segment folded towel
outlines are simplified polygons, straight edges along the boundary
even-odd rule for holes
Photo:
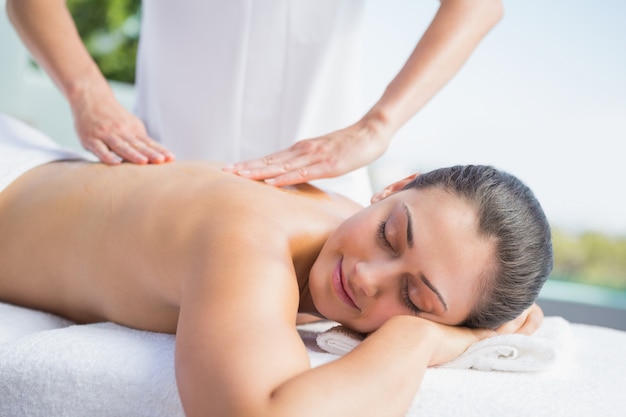
[[[459,357],[437,367],[442,368],[475,369],[486,371],[496,370],[503,371],[535,371],[546,370],[555,364],[558,350],[566,345],[571,333],[569,323],[561,317],[550,317],[545,319],[541,327],[531,336],[516,334],[495,336],[473,344]],[[326,352],[338,355],[342,355],[352,350],[363,340],[365,336],[340,325],[331,328],[319,334],[316,340],[319,347]]]
[[[337,355],[342,355],[348,353],[358,345],[366,336],[342,325],[336,325],[317,335],[316,340],[318,346],[325,352]]]
[[[554,364],[556,357],[556,351],[554,347],[540,339],[525,335],[517,334],[501,335],[485,339],[472,345],[459,357],[437,367],[444,368],[476,369],[486,371],[496,370],[503,371],[536,371],[548,369]]]

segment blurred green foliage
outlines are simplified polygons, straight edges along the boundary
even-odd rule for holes
[[[553,230],[553,242],[555,262],[554,269],[551,277],[556,279],[602,286],[626,291],[626,237],[617,237],[609,236],[595,232],[588,232],[577,234],[569,233],[559,230]]]
[[[141,0],[68,0],[67,4],[76,24],[79,33],[88,50],[107,79],[131,83],[135,81],[135,65],[140,28]]]

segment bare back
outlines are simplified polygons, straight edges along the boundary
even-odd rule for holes
[[[200,272],[209,253],[232,257],[232,262],[244,262],[248,251],[255,250],[254,244],[265,247],[273,245],[285,264],[293,265],[295,257],[314,259],[330,230],[359,207],[348,200],[330,196],[310,186],[282,190],[224,173],[214,164],[196,162],[141,166],[126,164],[116,167],[80,162],[57,162],[38,167],[24,174],[0,194],[0,300],[50,311],[80,322],[109,320],[141,329],[171,332],[176,330],[184,278]],[[265,239],[240,239],[248,233],[265,234]],[[295,272],[300,284],[306,280],[305,269]],[[227,237],[223,231],[233,231]]]

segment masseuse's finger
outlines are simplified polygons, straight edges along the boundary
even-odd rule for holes
[[[298,142],[287,149],[261,158],[231,165],[223,169],[254,180],[263,180],[271,185],[282,186],[303,183],[316,179],[329,178],[344,174],[359,167],[359,164],[341,157],[349,150],[337,146],[339,139],[317,138]]]
[[[148,163],[157,164],[172,161],[174,158],[172,154],[152,141],[148,139],[141,140],[136,138],[129,137],[121,138],[115,136],[111,136],[105,141],[110,149],[125,160],[137,164],[144,164]]]
[[[111,135],[103,140],[110,150],[114,152],[119,156],[126,161],[137,164],[147,164],[149,161],[148,157],[146,156],[137,149],[135,144],[131,144],[131,142],[127,140],[121,138],[116,135]]]
[[[75,120],[76,130],[84,148],[92,152],[103,162],[109,164],[118,164],[123,160],[133,163],[139,164],[168,162],[174,160],[174,155],[149,137],[142,121],[126,109],[110,94],[104,94],[96,88],[94,92],[88,89],[71,104]]]
[[[138,153],[147,158],[149,163],[156,164],[173,161],[175,158],[173,154],[165,148],[144,134],[137,134],[134,139],[131,137],[126,137],[126,142],[135,149]]]
[[[225,170],[251,179],[262,180],[277,186],[289,185],[301,183],[316,179],[336,177],[368,164],[381,155],[386,148],[389,138],[377,133],[360,122],[349,127],[320,137],[298,141],[287,149],[256,159],[227,166]]]
[[[318,153],[308,153],[306,147],[295,145],[286,150],[265,156],[265,157],[240,163],[230,165],[224,168],[227,171],[233,172],[245,177],[256,180],[263,180],[270,184],[278,186],[289,185],[307,182],[311,180],[330,176],[328,166],[324,166],[323,159]]]
[[[317,163],[311,165],[293,168],[283,173],[272,175],[272,177],[264,180],[266,183],[277,186],[284,186],[308,182],[317,179],[326,178],[330,176],[329,173],[331,170],[326,163]]]
[[[285,172],[293,167],[291,161],[306,154],[301,149],[291,147],[288,149],[267,155],[261,158],[231,164],[224,167],[224,170],[248,177],[254,179],[260,179],[265,174],[271,175]]]
[[[251,169],[238,171],[237,173],[242,176],[257,180],[263,180],[271,185],[282,186],[307,182],[311,180],[325,177],[330,169],[324,162],[320,162],[316,159],[306,154],[302,156],[294,156],[289,159],[273,161],[269,164]]]
[[[108,165],[117,165],[122,162],[122,158],[114,152],[110,151],[107,145],[100,140],[92,139],[87,141],[83,141],[83,146],[88,150],[94,154],[99,160]]]
[[[174,155],[166,149],[145,135],[139,133],[134,136],[127,134],[124,138],[114,133],[110,133],[103,137],[93,137],[83,141],[84,147],[92,152],[103,162],[107,164],[117,164],[124,160],[131,163],[140,164],[152,163],[157,164],[172,161],[174,160]]]

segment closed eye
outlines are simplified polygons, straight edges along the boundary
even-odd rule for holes
[[[386,227],[387,221],[381,221],[378,226],[378,237],[381,242],[384,246],[390,250],[395,253],[395,251],[388,239],[387,239],[385,231]]]
[[[416,315],[423,311],[415,305],[411,300],[409,294],[409,282],[408,278],[405,278],[403,283],[402,290],[402,297],[404,302],[406,306],[412,313]]]

